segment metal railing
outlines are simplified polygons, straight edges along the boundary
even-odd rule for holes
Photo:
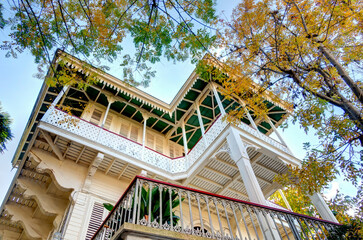
[[[295,213],[288,211],[213,194],[143,177],[137,176],[133,181],[99,228],[92,239],[99,240],[117,239],[119,233],[118,231],[125,222],[129,223],[164,230],[214,239],[240,240],[281,239],[326,239],[330,232],[334,230],[339,224]]]

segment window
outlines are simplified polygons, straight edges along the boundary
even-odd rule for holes
[[[154,135],[150,133],[146,133],[146,146],[150,148],[154,149]]]
[[[163,149],[164,141],[163,141],[164,139],[162,137],[158,136],[156,138],[155,150],[158,152],[163,153]]]
[[[163,140],[165,140],[161,137],[148,132],[147,131],[146,138],[146,146],[157,151],[158,152],[163,153]]]
[[[125,122],[121,123],[120,132],[119,131],[120,135],[121,135],[127,138],[128,137],[129,129],[129,124],[127,123],[123,123]]]
[[[179,157],[181,156],[181,152],[180,147],[178,144],[170,142],[169,145],[169,151],[170,157],[174,158],[175,157]]]
[[[89,222],[89,223],[86,234],[86,240],[90,240],[97,230],[102,223],[103,220],[104,210],[103,204],[96,202],[94,202],[92,209],[91,216]]]
[[[138,141],[138,136],[139,132],[138,134],[139,130],[138,132],[139,129],[135,126],[131,126],[130,139],[136,142]]]
[[[102,111],[98,110],[99,109],[94,109],[94,110],[91,117],[90,122],[94,124],[99,125],[102,115]]]
[[[105,128],[109,130],[111,126],[112,120],[112,116],[110,115],[108,115],[105,122],[104,128]]]

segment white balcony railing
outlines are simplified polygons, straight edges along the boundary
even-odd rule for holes
[[[258,137],[259,138],[269,144],[289,154],[291,154],[287,146],[284,145],[272,138],[268,136],[253,128],[246,124],[241,122],[238,126],[238,127],[254,136]]]
[[[153,150],[147,147],[143,148],[141,144],[133,141],[129,139],[77,117],[71,115],[56,108],[50,108],[42,120],[42,121],[79,136],[95,142],[142,161],[171,173],[179,173],[187,171],[202,155],[205,151],[228,125],[221,117],[217,118],[208,129],[204,136],[189,152],[186,157],[171,158]],[[277,148],[287,153],[290,153],[287,147],[243,123],[240,123],[239,128]]]
[[[176,158],[174,159],[164,155],[146,147],[144,149],[141,144],[133,141],[129,139],[100,127],[77,117],[71,115],[56,108],[48,109],[50,111],[42,121],[48,123],[61,129],[63,129],[74,134],[110,148],[127,155],[169,172],[174,173],[179,172],[183,172],[186,170],[185,157]]]

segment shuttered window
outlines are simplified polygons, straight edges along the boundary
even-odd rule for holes
[[[97,109],[94,109],[94,110],[91,117],[90,122],[94,124],[99,125],[101,119],[102,113],[103,112]]]
[[[161,153],[163,153],[163,144],[164,146],[163,142],[163,138],[161,137],[156,137],[156,139],[155,150]]]
[[[111,126],[112,122],[112,116],[110,115],[108,115],[106,120],[105,123],[104,128],[108,129],[109,130]]]
[[[169,154],[171,158],[174,158],[175,157],[174,148],[172,145],[170,145],[169,150]]]
[[[102,204],[97,202],[94,202],[92,209],[91,216],[89,222],[89,223],[86,234],[86,240],[90,240],[97,230],[102,223],[103,220],[104,208]]]
[[[154,135],[150,133],[147,133],[146,136],[146,146],[150,148],[154,149]]]
[[[120,135],[121,135],[125,137],[128,137],[129,129],[129,124],[125,123],[121,123],[120,132],[119,131]]]
[[[139,129],[135,126],[131,126],[131,128],[130,139],[137,142],[138,140],[138,136],[139,132],[138,134],[139,130],[138,132]]]
[[[170,157],[174,158],[175,157],[179,157],[183,154],[182,153],[181,149],[179,145],[174,143],[169,143],[169,151]]]

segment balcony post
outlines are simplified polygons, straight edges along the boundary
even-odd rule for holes
[[[111,104],[117,100],[112,97],[114,96],[108,96],[106,95],[108,101],[108,105],[106,111],[104,115],[104,117],[102,121],[101,127],[103,127],[106,121],[109,111]]]
[[[289,200],[287,200],[285,195],[281,189],[278,189],[278,191],[281,197],[287,208],[288,209],[291,211],[292,211],[292,209],[288,201]]]
[[[205,137],[204,138],[205,133],[205,129],[204,127],[202,118],[201,113],[199,108],[199,104],[195,104],[196,112],[197,110],[198,119],[200,127],[203,140],[204,143],[207,147],[207,143]]]
[[[69,89],[69,85],[65,85],[54,100],[53,101],[51,105],[49,107],[45,114],[43,115],[42,120],[42,121],[46,119],[47,119],[47,118],[54,108],[62,98],[68,90]]]
[[[143,125],[143,131],[142,146],[142,161],[144,158],[145,147],[146,137],[146,127],[147,121],[149,117],[149,115],[147,113],[143,112],[141,112],[142,115],[144,120]]]
[[[316,208],[319,213],[324,220],[327,220],[332,222],[339,223],[338,221],[323,198],[320,193],[314,193],[313,195],[309,196],[311,201]]]
[[[253,119],[245,105],[243,103],[243,107],[246,113],[248,118],[252,125],[254,129],[258,130],[258,129]]]
[[[220,110],[222,116],[224,116],[226,113],[221,100],[220,100],[218,92],[214,84],[212,83],[211,82],[211,87],[213,91],[213,93],[217,101],[218,106]]]
[[[230,129],[230,133],[227,137],[227,142],[231,150],[231,157],[235,162],[239,170],[241,176],[248,195],[250,201],[259,204],[263,205],[267,205],[266,200],[264,196],[261,188],[259,184],[256,176],[253,170],[245,145],[236,129],[232,127]],[[272,220],[270,217],[266,217],[261,214],[258,214],[261,230],[265,236],[266,235],[268,239],[281,239],[279,235],[278,231],[274,225]]]
[[[188,152],[187,141],[185,128],[185,124],[186,123],[182,122],[182,130],[183,142],[184,146],[185,158],[187,162],[187,156]]]

